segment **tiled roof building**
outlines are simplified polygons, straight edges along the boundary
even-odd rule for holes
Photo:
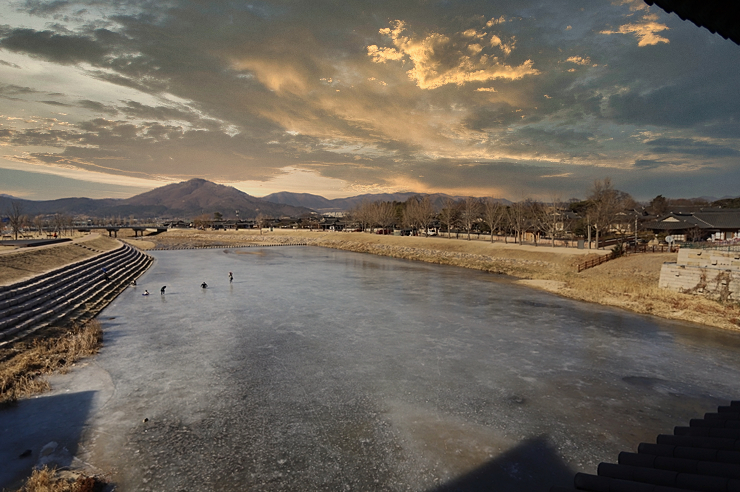
[[[699,230],[702,236],[710,236],[716,240],[728,240],[740,237],[740,209],[701,209],[695,212],[672,212],[644,225],[644,229],[652,229],[655,233],[668,232],[674,234],[684,235],[691,230]]]

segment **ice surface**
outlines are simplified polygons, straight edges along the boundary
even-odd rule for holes
[[[102,313],[106,345],[95,363],[109,373],[116,391],[105,405],[94,410],[84,439],[93,463],[115,472],[119,490],[468,490],[487,481],[494,490],[548,490],[551,485],[568,485],[576,471],[594,472],[599,461],[615,461],[620,450],[629,450],[738,396],[740,336],[568,300],[517,285],[502,277],[468,270],[309,247],[155,252],[155,266]],[[155,292],[167,284],[166,295],[140,296],[144,289]]]

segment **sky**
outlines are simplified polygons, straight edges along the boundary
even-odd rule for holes
[[[196,177],[230,185],[257,197],[284,190],[336,198],[368,193],[409,192],[486,196],[511,199],[586,198],[595,180],[610,178],[615,187],[644,202],[660,194],[672,198],[739,196],[740,187],[740,46],[640,0],[488,0],[331,1],[319,0],[83,0],[6,0],[0,3],[0,193],[35,200],[75,196],[126,198],[159,186]]]

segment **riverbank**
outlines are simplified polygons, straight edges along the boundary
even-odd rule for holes
[[[109,251],[121,246],[120,242],[115,239],[95,234],[74,236],[71,242],[28,248],[12,248],[4,246],[0,253],[0,285],[6,285],[17,282],[96,255],[106,251]]]
[[[580,250],[575,248],[553,248],[547,245],[533,246],[478,240],[450,239],[442,237],[404,237],[357,233],[312,232],[300,230],[277,230],[261,234],[257,231],[210,231],[174,230],[141,239],[124,239],[142,249],[165,249],[242,244],[280,244],[299,243],[410,260],[449,265],[508,275],[527,285],[573,299],[626,309],[635,312],[675,320],[686,321],[729,330],[740,330],[740,306],[735,303],[722,304],[702,297],[668,291],[658,287],[661,266],[665,262],[676,261],[676,253],[650,253],[631,255],[607,262],[597,267],[578,273],[575,265],[598,255],[609,254],[609,251]]]

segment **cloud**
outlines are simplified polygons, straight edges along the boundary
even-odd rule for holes
[[[12,96],[33,94],[42,92],[26,86],[20,86],[13,84],[0,84],[0,96]]]
[[[376,45],[372,45],[367,47],[368,55],[372,58],[374,63],[383,63],[389,61],[396,61],[403,60],[406,54],[396,50],[395,48],[381,47],[380,48]]]
[[[54,62],[65,64],[72,64],[82,62],[87,62],[95,64],[102,62],[105,56],[109,53],[108,49],[95,40],[87,36],[58,34],[52,31],[37,31],[25,28],[12,30],[4,33],[0,39],[0,47],[14,52],[22,52],[41,57]]]
[[[21,69],[21,68],[19,65],[2,60],[0,60],[0,65],[2,65],[7,66],[12,68]]]
[[[39,0],[25,0],[25,8],[29,14],[43,16],[54,14],[70,5],[69,0],[54,0],[50,2]]]
[[[40,102],[49,105],[65,107],[71,107],[72,105],[56,101],[50,100],[45,100],[43,101],[38,101]]]
[[[566,62],[574,63],[580,65],[591,65],[591,59],[588,57],[576,56],[572,56],[568,58],[567,57]]]
[[[730,157],[740,155],[740,151],[734,148],[721,144],[689,138],[673,138],[663,137],[647,141],[646,143],[652,152],[660,154],[682,154],[709,158]]]
[[[96,112],[116,115],[118,111],[114,106],[110,105],[106,105],[97,101],[87,100],[80,100],[76,103],[81,107]]]
[[[621,26],[615,31],[607,30],[601,31],[601,34],[633,34],[638,40],[638,46],[643,47],[645,46],[656,45],[660,43],[670,43],[669,39],[659,35],[658,33],[669,29],[665,24],[661,24],[655,21],[659,18],[655,15],[645,15],[641,22],[625,24]]]
[[[653,169],[666,165],[666,163],[662,161],[650,159],[637,159],[634,163],[634,167],[640,169],[644,170]]]
[[[490,35],[490,46],[485,48],[477,42],[470,41],[489,36],[489,34],[470,29],[449,35],[433,32],[423,36],[407,33],[406,24],[398,19],[392,23],[392,28],[381,29],[379,33],[389,37],[394,47],[380,47],[376,45],[368,46],[367,53],[375,63],[385,63],[391,61],[410,62],[411,68],[406,74],[421,89],[429,90],[452,84],[460,86],[474,82],[487,82],[498,79],[517,80],[530,75],[537,75],[541,72],[533,67],[534,63],[530,58],[517,66],[508,65],[499,59],[499,55],[508,56],[514,48],[514,40],[505,43],[497,34]],[[499,53],[494,52],[491,48],[497,48]]]

